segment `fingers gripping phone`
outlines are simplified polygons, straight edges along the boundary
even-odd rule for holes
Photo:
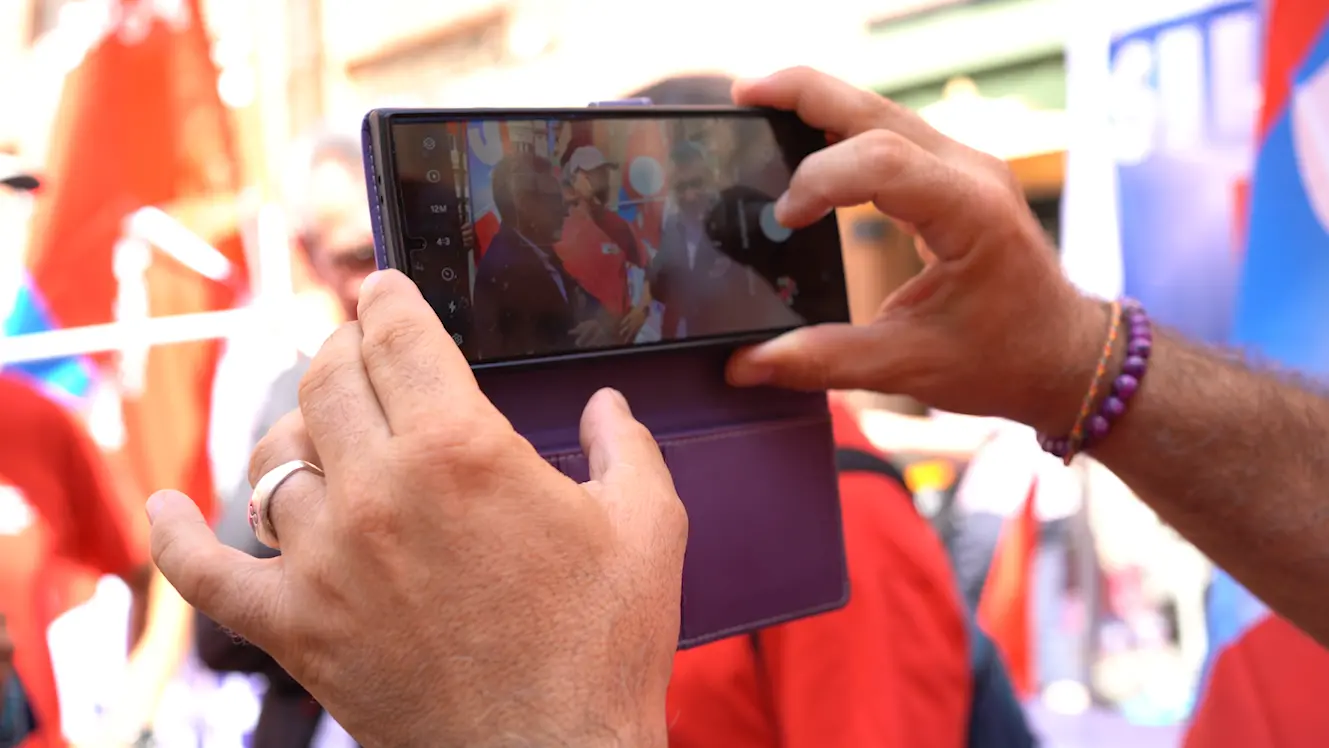
[[[825,136],[789,113],[739,108],[627,106],[553,110],[373,110],[364,120],[365,160],[379,267],[399,269],[416,283],[474,369],[485,393],[556,467],[582,481],[590,476],[575,439],[580,409],[595,388],[619,388],[660,443],[690,517],[691,531],[684,577],[683,646],[842,605],[848,594],[825,395],[727,388],[723,381],[724,358],[738,345],[766,339],[803,325],[849,320],[838,228],[833,215],[794,231],[775,220],[775,205],[802,159],[826,145]]]

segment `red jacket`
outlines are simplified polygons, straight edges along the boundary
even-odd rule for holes
[[[99,450],[72,416],[23,380],[7,375],[0,377],[0,398],[4,415],[0,419],[0,609],[15,645],[15,667],[41,728],[21,745],[25,748],[56,748],[63,745],[57,692],[47,644],[47,628],[69,603],[67,586],[74,578],[74,570],[125,576],[148,563],[145,520],[140,508],[132,508],[116,493]]]
[[[971,678],[963,610],[944,548],[899,486],[876,474],[842,474],[840,485],[851,592],[850,603],[841,610],[767,629],[759,635],[767,678],[759,679],[750,638],[738,637],[678,653],[668,696],[670,748],[958,748],[965,745],[971,696]],[[837,445],[875,451],[847,409],[832,402]]]

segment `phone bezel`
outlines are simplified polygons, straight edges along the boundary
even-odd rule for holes
[[[388,267],[399,270],[416,282],[409,269],[405,248],[398,241],[403,223],[400,213],[403,197],[397,176],[395,150],[392,135],[394,123],[442,123],[482,119],[514,120],[563,119],[569,120],[749,117],[794,119],[811,135],[806,152],[799,154],[798,163],[827,144],[824,134],[802,123],[794,113],[777,109],[722,106],[597,105],[585,108],[439,109],[402,108],[382,108],[369,111],[364,120],[370,139],[371,170],[375,193],[369,197],[379,203],[377,212],[380,225],[374,228],[383,245],[383,259]],[[540,366],[566,361],[624,355],[637,355],[691,348],[722,346],[735,347],[760,343],[809,324],[770,329],[622,346],[612,348],[539,355],[493,361],[467,361],[473,370]],[[821,221],[829,221],[836,252],[841,259],[841,285],[844,289],[843,316],[831,322],[849,323],[849,311],[847,281],[844,277],[842,238],[833,212]]]

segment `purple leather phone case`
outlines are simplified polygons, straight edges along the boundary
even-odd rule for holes
[[[683,579],[680,649],[844,606],[849,594],[832,432],[826,395],[764,388],[740,389],[727,386],[722,372],[733,346],[719,344],[686,349],[656,351],[476,370],[483,392],[552,465],[576,481],[589,481],[589,464],[579,445],[579,418],[589,397],[604,386],[622,391],[637,418],[656,436],[690,520]],[[385,267],[379,200],[367,127],[364,134],[366,170],[380,267]]]

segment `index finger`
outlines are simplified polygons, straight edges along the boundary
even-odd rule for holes
[[[397,434],[423,426],[437,426],[439,407],[446,402],[448,411],[456,411],[482,399],[468,363],[414,283],[394,269],[372,273],[362,286],[358,308],[358,316],[363,336],[362,351],[365,368],[392,431]]]
[[[936,148],[944,142],[943,136],[913,112],[873,92],[854,87],[846,82],[808,67],[796,67],[783,70],[764,78],[738,81],[733,86],[733,99],[741,106],[760,106],[795,112],[807,125],[843,138],[849,138],[869,130],[883,128],[892,130],[928,149]]]
[[[277,643],[273,637],[278,634],[281,572],[281,559],[258,559],[240,550],[223,545],[217,538],[192,500],[175,491],[159,491],[150,498],[147,508],[151,524],[151,552],[155,565],[185,601],[217,623],[270,652]]]

